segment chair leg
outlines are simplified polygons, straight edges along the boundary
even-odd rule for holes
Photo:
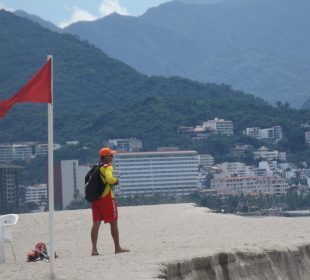
[[[0,242],[0,263],[4,263],[4,257],[5,259],[4,252],[4,243],[2,242]]]
[[[1,243],[3,244],[0,244],[0,263],[5,263],[5,243]],[[15,262],[16,264],[17,259],[16,261],[16,256],[13,244],[11,241],[6,243],[10,243],[11,247]]]
[[[13,244],[14,243],[10,242],[12,250],[14,257],[14,258],[16,264],[16,256]]]
[[[4,264],[5,262],[5,243],[3,243],[2,246],[2,250],[1,257]]]

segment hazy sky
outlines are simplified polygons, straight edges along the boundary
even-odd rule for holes
[[[37,15],[46,20],[50,21],[58,26],[63,27],[73,22],[81,20],[94,20],[97,18],[105,16],[113,12],[125,15],[130,15],[135,16],[143,14],[148,8],[157,6],[162,3],[170,1],[168,0],[0,0],[0,9],[4,8],[4,9],[12,11],[17,10],[23,10],[28,13]]]

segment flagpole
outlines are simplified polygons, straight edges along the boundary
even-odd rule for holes
[[[53,148],[53,55],[48,55],[47,59],[51,59],[51,86],[52,102],[48,104],[48,186],[49,208],[49,230],[50,262],[50,278],[55,279],[55,255],[54,232],[54,171]]]

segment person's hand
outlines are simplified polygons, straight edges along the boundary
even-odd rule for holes
[[[119,179],[116,179],[116,181],[114,185],[118,185],[119,183]]]

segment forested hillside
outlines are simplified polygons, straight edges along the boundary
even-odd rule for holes
[[[14,94],[45,62],[48,54],[54,55],[54,132],[55,142],[62,144],[70,140],[77,140],[95,154],[97,150],[108,138],[135,137],[142,139],[145,149],[155,149],[159,146],[179,146],[185,149],[194,148],[204,153],[213,146],[207,144],[196,146],[188,136],[177,134],[177,128],[181,125],[195,126],[202,121],[216,117],[233,120],[236,137],[229,140],[231,142],[220,142],[224,145],[242,139],[238,137],[244,128],[251,126],[269,127],[275,125],[282,125],[285,137],[281,149],[286,149],[293,153],[301,153],[305,150],[303,131],[300,124],[310,120],[310,111],[291,110],[287,105],[279,103],[277,107],[273,107],[262,100],[248,94],[232,90],[229,86],[200,83],[177,77],[167,78],[142,75],[128,66],[109,57],[97,48],[72,36],[52,32],[24,18],[18,17],[11,13],[0,11],[0,18],[0,99],[6,98]],[[37,141],[47,142],[47,110],[44,104],[19,104],[14,106],[4,119],[0,119],[0,142]]]

